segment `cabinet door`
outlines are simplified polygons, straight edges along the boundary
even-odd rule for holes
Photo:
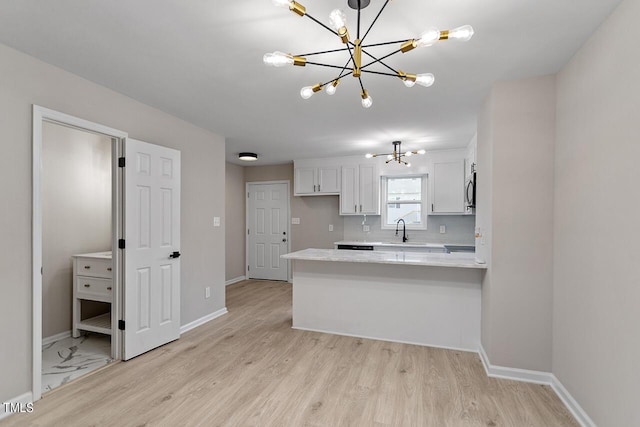
[[[380,204],[379,197],[380,187],[379,178],[377,172],[377,166],[373,164],[367,164],[365,165],[359,165],[359,213],[365,214],[376,215],[380,215]]]
[[[318,183],[317,192],[321,193],[336,194],[340,192],[340,168],[336,166],[332,167],[322,167],[318,168]]]
[[[309,167],[301,167],[295,169],[294,180],[294,190],[295,195],[310,194],[314,194],[316,187],[316,176],[317,168]]]
[[[464,159],[446,162],[437,162],[433,164],[432,191],[432,206],[431,213],[454,214],[461,214],[465,212],[464,199]]]
[[[342,166],[341,182],[340,205],[340,215],[354,215],[358,213],[358,166]]]

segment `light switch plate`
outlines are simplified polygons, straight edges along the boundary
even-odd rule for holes
[[[444,225],[440,225],[440,234],[445,234],[446,232],[446,226]]]
[[[333,232],[334,228],[333,229],[333,224],[329,224],[329,228],[328,226],[329,232]]]
[[[294,225],[299,225],[300,223],[300,218],[291,218],[291,224]]]
[[[210,287],[206,287],[205,290],[205,297],[206,299],[210,298],[211,294],[211,289]]]
[[[214,227],[220,227],[221,224],[220,217],[214,217],[213,224]]]
[[[363,231],[366,232],[370,232],[370,226],[368,225],[363,225]]]

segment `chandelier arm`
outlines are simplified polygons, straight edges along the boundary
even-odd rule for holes
[[[358,76],[358,80],[361,87],[362,92],[366,91],[365,90],[360,76],[359,78]]]
[[[397,74],[399,74],[397,70],[391,67],[384,62],[380,60],[374,56],[370,54],[363,49],[362,52],[364,53],[371,58],[377,61],[382,65],[388,69],[392,71]]]
[[[306,64],[309,65],[313,65],[326,67],[339,69],[344,70],[353,71],[353,68],[349,68],[341,66],[333,65],[329,64],[325,64],[314,62],[307,61]]]
[[[391,41],[387,42],[372,44],[367,45],[363,45],[362,48],[366,48],[380,46],[394,44],[402,44],[412,39],[405,39],[403,40]]]
[[[362,38],[361,41],[364,41],[376,22],[383,11],[389,2],[391,0],[386,0],[384,4],[372,22],[365,34]]]
[[[347,69],[347,66],[351,60],[349,58],[345,64],[340,73],[338,77],[327,82],[322,84],[323,87],[328,84],[331,83],[336,80],[339,80],[347,75],[351,73],[351,70]]]
[[[295,56],[304,57],[316,55],[331,53],[333,53],[347,50],[349,48],[339,48],[341,49],[336,49],[324,51],[309,53],[298,55],[293,55]]]
[[[382,61],[387,58],[393,55],[401,52],[401,49],[399,49],[395,51],[386,55],[381,58],[371,62],[361,67],[363,69],[369,66]]]
[[[348,43],[347,45],[347,49],[348,48],[350,57],[350,61],[353,63],[353,67],[352,70],[354,70],[357,66],[356,62],[353,56],[353,53]]]
[[[380,75],[389,76],[399,78],[401,77],[397,74],[388,73],[375,71],[369,70],[362,70],[362,72],[375,74]]]
[[[361,19],[360,21],[361,15],[361,0],[358,0],[357,22],[357,37],[355,38],[359,39],[360,37],[360,25]]]
[[[335,35],[339,37],[341,36],[337,32],[326,25],[312,16],[308,14],[303,15],[307,17],[310,19],[323,27]]]

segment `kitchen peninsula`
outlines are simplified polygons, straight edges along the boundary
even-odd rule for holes
[[[486,265],[476,263],[474,253],[437,253],[370,251],[322,249],[306,249],[281,256],[293,261],[293,328],[414,344],[477,351],[480,344],[481,283]]]

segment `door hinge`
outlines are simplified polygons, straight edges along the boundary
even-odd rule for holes
[[[249,236],[250,232],[250,229],[247,229],[247,233]]]
[[[118,160],[118,167],[123,168],[124,168],[126,163],[125,158],[126,157],[119,157]]]
[[[118,328],[119,330],[123,330],[124,332],[125,328],[125,321],[123,320],[119,320],[118,323]]]
[[[125,239],[119,239],[118,244],[118,248],[121,249],[125,249]]]

